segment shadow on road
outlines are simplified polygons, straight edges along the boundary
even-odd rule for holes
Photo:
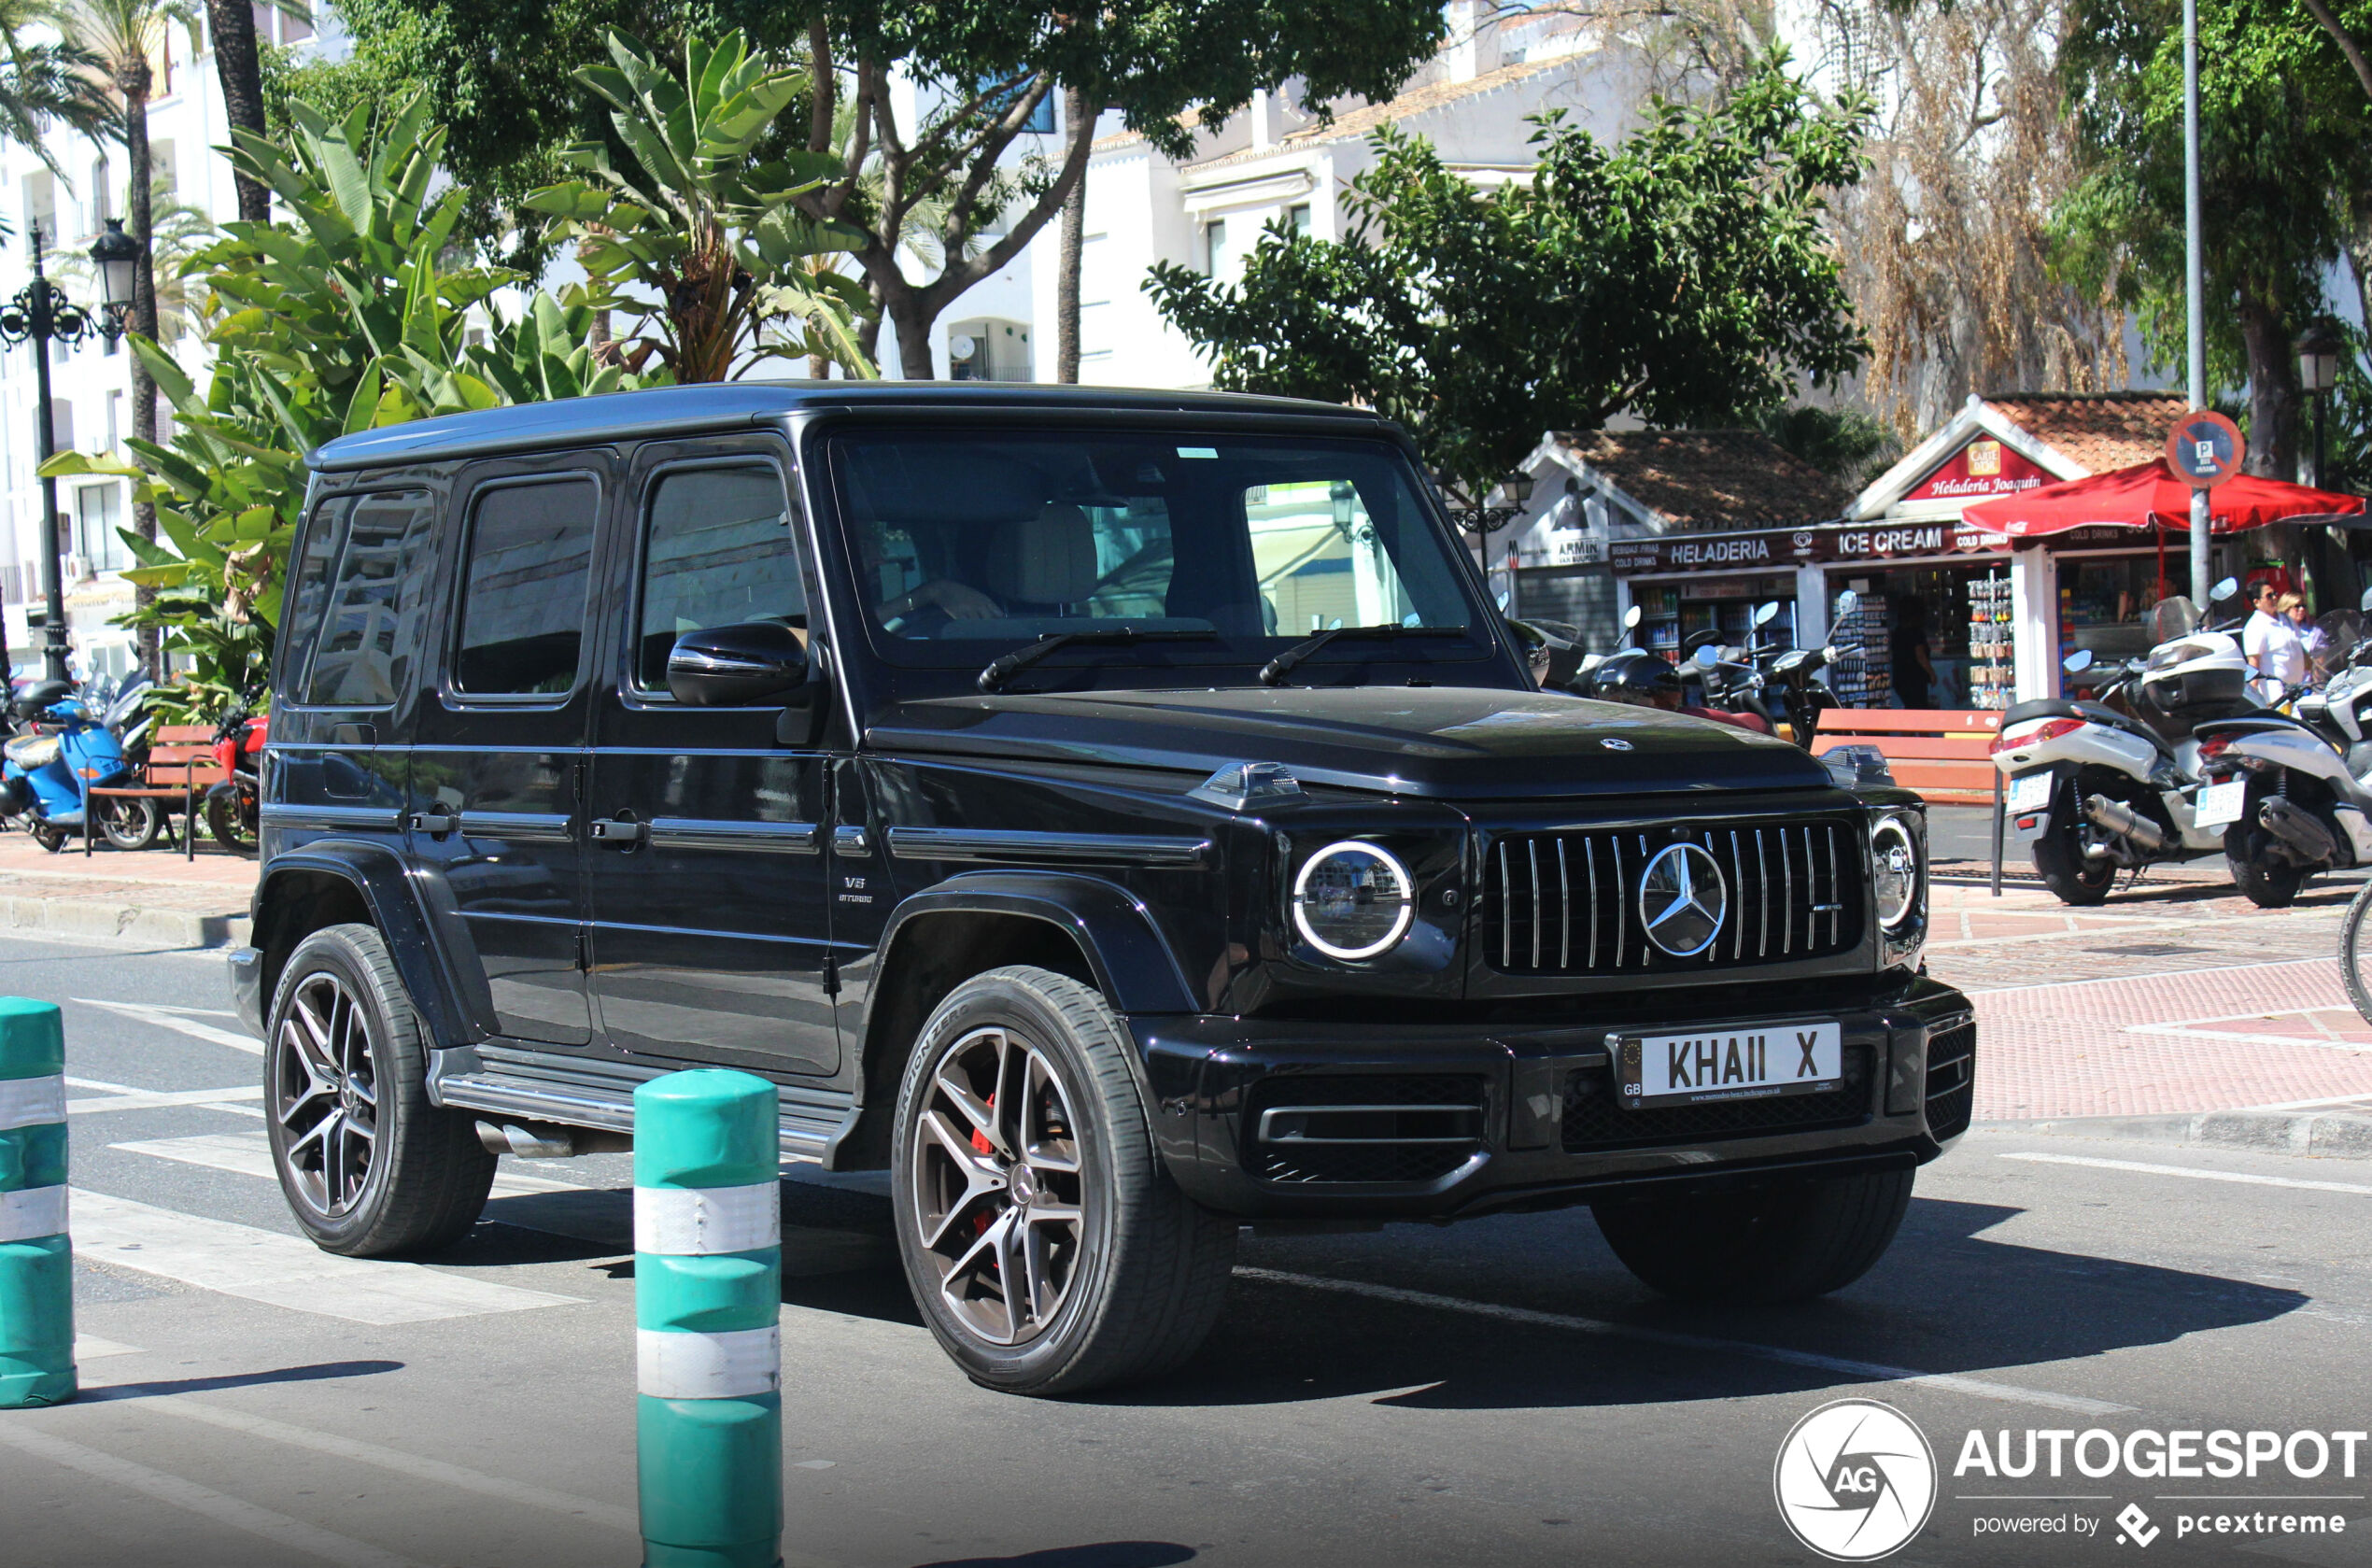
[[[1164,1568],[1193,1560],[1198,1554],[1192,1548],[1177,1543],[1140,1541],[1127,1541],[1048,1548],[1013,1556],[935,1561],[916,1568]]]
[[[395,1361],[371,1360],[329,1363],[241,1374],[88,1387],[81,1391],[78,1402],[115,1401],[211,1391],[271,1384],[298,1383],[374,1376],[403,1370],[406,1363]]]

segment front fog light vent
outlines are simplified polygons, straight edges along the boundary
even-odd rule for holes
[[[1308,859],[1295,880],[1292,902],[1293,922],[1300,935],[1320,952],[1339,960],[1365,960],[1386,952],[1405,938],[1413,919],[1414,887],[1406,869],[1388,852],[1373,844],[1346,841],[1324,847]]]

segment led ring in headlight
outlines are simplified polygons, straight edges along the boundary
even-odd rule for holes
[[[1327,846],[1311,856],[1296,876],[1292,902],[1293,923],[1300,935],[1321,953],[1340,960],[1359,960],[1377,956],[1401,940],[1411,925],[1414,910],[1414,883],[1405,867],[1389,852],[1370,843],[1344,841]]]
[[[1918,855],[1913,835],[1899,816],[1881,817],[1871,832],[1876,909],[1882,925],[1891,930],[1903,925],[1916,911],[1919,884]]]

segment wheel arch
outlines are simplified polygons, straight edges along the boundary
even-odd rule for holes
[[[468,1044],[485,1033],[459,1000],[428,918],[398,856],[380,845],[319,841],[273,858],[258,885],[251,941],[260,954],[261,996],[267,1016],[288,958],[306,937],[328,926],[349,922],[370,925],[382,935],[403,985],[434,1047]]]
[[[826,1153],[827,1169],[882,1169],[889,1161],[892,1110],[909,1050],[933,1010],[963,980],[1003,965],[1030,964],[1069,976],[1095,989],[1118,1014],[1197,1011],[1190,985],[1150,913],[1126,889],[1097,878],[1066,873],[983,872],[958,876],[911,896],[897,907],[884,932],[868,995],[855,1085],[859,1114]]]

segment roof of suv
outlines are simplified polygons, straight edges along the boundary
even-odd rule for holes
[[[807,381],[781,383],[725,383],[605,394],[444,417],[355,433],[331,441],[308,455],[308,465],[319,471],[342,471],[624,438],[645,438],[769,424],[802,410],[886,408],[1039,411],[1099,409],[1167,414],[1354,417],[1382,423],[1367,413],[1313,401],[1237,394],[987,382]]]

